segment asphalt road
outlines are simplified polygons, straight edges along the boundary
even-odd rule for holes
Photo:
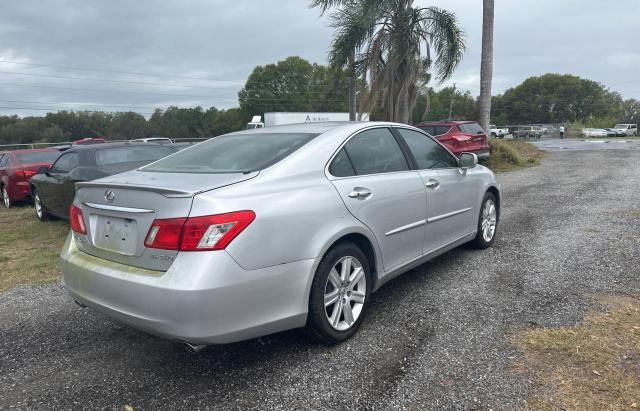
[[[530,391],[529,376],[510,371],[519,354],[507,341],[512,332],[529,327],[570,325],[581,319],[589,305],[589,294],[601,292],[640,293],[640,189],[640,151],[612,150],[583,151],[561,150],[550,153],[541,166],[499,176],[504,188],[504,205],[497,243],[488,251],[459,248],[393,281],[374,295],[364,326],[354,339],[336,348],[312,344],[295,331],[227,346],[215,346],[193,356],[175,344],[145,335],[88,310],[79,309],[66,296],[61,285],[22,287],[0,294],[0,409],[23,408],[120,408],[127,404],[137,409],[175,408],[337,409],[356,408],[379,409],[408,408],[510,408],[522,406]]]

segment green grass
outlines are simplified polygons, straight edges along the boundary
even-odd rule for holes
[[[503,172],[510,171],[532,166],[538,165],[544,154],[540,149],[533,145],[521,140],[504,140],[492,139],[488,141],[491,148],[491,156],[486,160],[482,160],[481,163],[496,172]]]
[[[596,296],[596,302],[605,307],[606,312],[592,310],[582,323],[572,327],[562,328],[546,328],[530,330],[519,333],[512,338],[512,342],[523,352],[524,361],[516,365],[516,370],[534,376],[534,390],[526,408],[539,409],[549,409],[584,410],[588,409],[611,410],[637,409],[640,405],[640,332],[640,299],[632,296],[614,295]]]
[[[18,206],[11,209],[0,209],[0,265],[2,269],[0,273],[0,292],[22,284],[41,284],[53,282],[60,278],[59,254],[69,229],[68,223],[61,221],[55,221],[44,223],[38,221],[31,206]]]

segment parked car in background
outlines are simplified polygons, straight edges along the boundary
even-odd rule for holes
[[[499,128],[495,125],[490,125],[489,128],[489,134],[491,138],[504,138],[508,133],[508,129],[504,128]]]
[[[51,149],[32,149],[30,150],[18,150],[4,153],[0,153],[0,194],[3,204],[6,208],[10,208],[12,204],[29,199],[31,195],[29,183],[29,179],[36,174],[39,168],[45,166],[50,166],[57,158],[60,154],[59,150]]]
[[[305,326],[311,334],[325,343],[339,343],[352,337],[362,323],[373,292],[393,278],[438,255],[465,243],[484,250],[494,243],[500,212],[500,188],[492,171],[478,164],[476,155],[467,152],[457,158],[435,140],[416,128],[397,123],[351,123],[302,124],[249,130],[218,137],[137,170],[91,182],[79,183],[72,209],[71,230],[60,257],[66,287],[74,300],[141,330],[184,343],[189,350],[198,351],[208,344],[224,344]]]
[[[178,150],[163,145],[140,143],[108,143],[74,147],[62,153],[56,161],[50,167],[46,166],[40,168],[37,174],[31,178],[29,188],[33,198],[36,215],[41,221],[45,221],[51,216],[69,220],[69,208],[73,201],[75,193],[75,183],[89,181],[134,169],[172,154]]]
[[[615,124],[614,129],[618,130],[626,136],[634,136],[638,135],[638,128],[637,124]]]
[[[542,127],[538,126],[518,126],[513,129],[511,134],[512,134],[514,138],[534,138],[539,139],[543,136],[543,131]]]
[[[625,130],[613,128],[605,128],[604,131],[605,129],[608,133],[608,136],[611,137],[624,137],[627,135]]]
[[[615,136],[615,133],[605,129],[591,128],[585,128],[581,130],[581,132],[584,137],[604,137]]]
[[[477,122],[471,121],[440,121],[438,122],[424,122],[416,124],[415,126],[433,136],[453,153],[457,156],[464,152],[468,152],[476,154],[480,158],[486,158],[490,156],[490,150],[486,133]]]
[[[171,139],[166,137],[151,137],[149,138],[145,138],[130,140],[130,142],[140,142],[147,143],[166,144],[171,144],[175,142]]]

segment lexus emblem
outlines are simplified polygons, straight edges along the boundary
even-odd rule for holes
[[[109,190],[106,190],[104,196],[105,200],[109,202],[110,203],[114,201],[115,197],[115,193],[111,189],[107,189]]]

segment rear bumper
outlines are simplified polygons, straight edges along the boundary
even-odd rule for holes
[[[11,181],[7,187],[7,190],[12,201],[21,201],[29,199],[31,195],[29,183],[28,181]]]
[[[309,291],[317,260],[306,260],[255,270],[243,270],[226,251],[180,253],[167,272],[144,270],[95,257],[78,250],[70,233],[61,254],[64,282],[71,296],[79,302],[133,327],[165,338],[197,344],[219,344],[230,343],[303,326],[306,321]]]

